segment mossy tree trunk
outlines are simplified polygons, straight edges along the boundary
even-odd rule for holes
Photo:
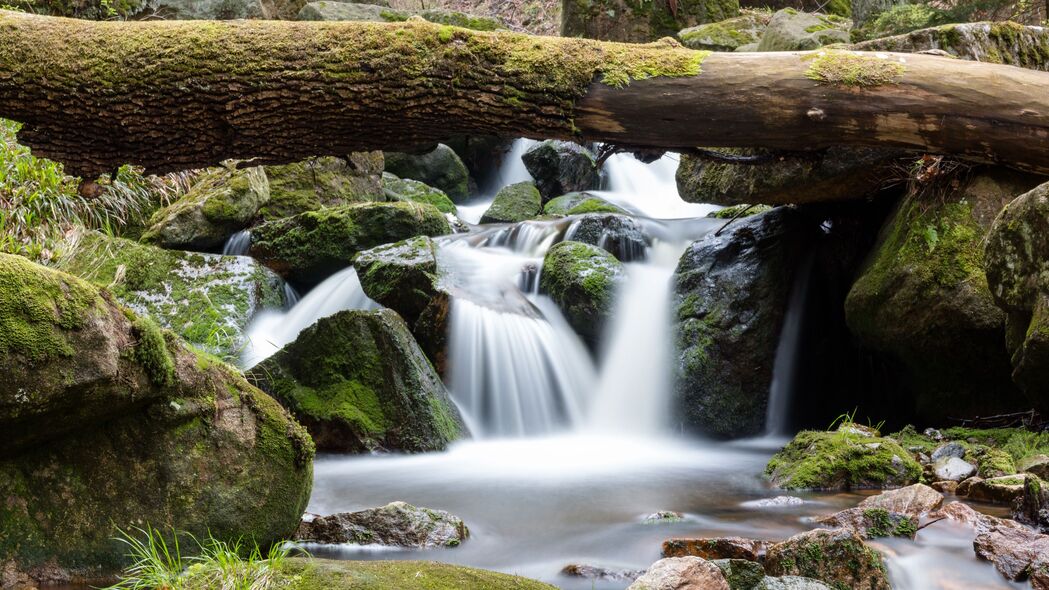
[[[270,164],[379,148],[407,150],[461,134],[585,139],[678,150],[699,146],[754,147],[797,150],[840,145],[882,145],[952,154],[1049,174],[1049,73],[921,55],[830,53],[711,54],[688,50],[670,42],[636,45],[502,33],[482,33],[424,23],[381,24],[349,22],[207,21],[90,22],[0,12],[0,116],[25,123],[19,138],[39,155],[65,163],[69,172],[90,178],[128,162],[157,173],[212,165],[229,157]]]

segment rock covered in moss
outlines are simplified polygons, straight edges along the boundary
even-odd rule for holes
[[[854,435],[841,430],[829,432],[802,431],[785,447],[770,459],[764,473],[775,487],[785,489],[807,489],[842,490],[901,487],[916,483],[922,474],[921,465],[893,438]]]
[[[705,23],[717,22],[739,14],[739,0],[683,0],[674,5],[652,2],[635,2],[624,0],[567,0],[562,2],[561,35],[565,37],[580,37],[611,41],[634,42],[649,42],[665,37],[671,37],[682,29]]]
[[[720,235],[711,234],[691,244],[682,256],[674,275],[673,300],[677,349],[675,402],[680,409],[680,418],[687,427],[720,437],[746,436],[763,432],[775,353],[796,269],[807,240],[805,224],[794,210],[780,208],[733,223]]]
[[[285,560],[279,568],[277,586],[289,590],[381,590],[462,590],[466,589],[489,590],[557,590],[553,586],[519,576],[430,561],[425,562],[396,560],[380,561],[352,561],[311,558]]]
[[[558,140],[546,140],[530,147],[522,156],[522,160],[528,172],[532,176],[544,202],[567,193],[584,191],[596,188],[599,182],[599,173],[594,155],[587,149],[575,143]]]
[[[856,533],[847,529],[817,529],[796,535],[782,542],[774,544],[768,549],[765,566],[771,576],[800,576],[815,579],[835,587],[842,587],[857,590],[887,590],[891,589],[881,557],[877,552],[866,545]]]
[[[578,215],[590,213],[606,213],[627,214],[628,212],[621,208],[596,195],[586,192],[572,192],[552,199],[546,203],[543,209],[543,213],[549,215]]]
[[[392,8],[386,5],[327,0],[320,0],[305,4],[298,13],[297,19],[303,21],[359,21],[382,22],[403,22],[414,16],[418,16],[429,22],[483,31],[493,31],[504,27],[500,20],[489,16],[480,16],[457,11],[437,8],[414,11]]]
[[[757,51],[804,51],[816,49],[822,46],[837,43],[846,43],[850,42],[849,31],[853,25],[851,20],[836,15],[801,12],[788,8],[776,12],[771,18],[758,46]]]
[[[269,200],[269,184],[263,169],[258,167],[240,170],[220,169],[210,170],[197,178],[190,189],[182,198],[156,212],[150,220],[151,227],[143,234],[142,240],[168,248],[209,249],[222,244],[229,236],[250,224],[259,208]]]
[[[624,215],[603,213],[587,213],[579,216],[566,231],[566,239],[596,246],[609,252],[622,262],[642,261],[646,256],[649,240],[641,223],[632,217]]]
[[[829,528],[843,528],[853,531],[863,539],[873,539],[885,537],[898,537],[913,539],[918,529],[919,517],[891,511],[881,507],[866,507],[862,506],[844,510],[817,519],[816,522]]]
[[[420,235],[435,236],[450,233],[449,224],[441,212],[431,205],[405,202],[401,203],[362,203],[310,211],[289,218],[263,223],[252,230],[251,255],[287,278],[307,283],[318,283],[328,276],[350,265],[358,252],[381,245]]]
[[[698,50],[721,51],[734,51],[742,46],[760,42],[763,33],[771,18],[771,14],[760,11],[750,11],[745,14],[717,22],[699,25],[681,30],[677,34],[677,38],[687,47]]]
[[[6,434],[0,468],[0,563],[6,562],[33,578],[45,574],[48,581],[67,581],[76,575],[89,581],[104,578],[127,564],[126,547],[114,540],[120,531],[145,524],[219,538],[252,538],[262,544],[285,538],[293,531],[310,495],[313,447],[308,435],[275,401],[253,387],[229,367],[192,351],[174,337],[127,311],[86,281],[6,255],[0,255],[0,359],[0,408],[0,423]],[[36,431],[27,438],[18,443],[19,433]]]
[[[382,545],[415,548],[456,547],[469,538],[469,530],[461,519],[445,511],[417,507],[399,500],[381,507],[349,513],[341,513],[304,520],[295,535],[296,540],[315,543],[334,544]]]
[[[384,193],[389,201],[402,202],[413,202],[432,205],[443,213],[457,214],[457,208],[449,196],[442,191],[417,180],[399,178],[389,173],[383,173],[383,185]]]
[[[434,150],[423,154],[411,154],[392,152],[385,152],[385,171],[403,179],[409,179],[421,182],[442,191],[456,203],[466,200],[470,195],[470,179],[468,170],[455,151],[447,145],[439,144]]]
[[[273,220],[323,208],[361,202],[385,200],[381,180],[384,162],[382,151],[350,153],[346,158],[320,157],[286,165],[264,167],[270,186],[270,201],[259,210],[262,220]]]
[[[1014,502],[1012,509],[1012,515],[1014,519],[1038,530],[1042,533],[1049,533],[1049,485],[1037,475],[1028,474],[1024,481],[1024,487],[1021,497]]]
[[[97,232],[82,232],[67,239],[66,255],[57,262],[59,268],[107,289],[124,305],[170,329],[190,343],[215,354],[234,355],[244,346],[246,328],[256,313],[263,308],[279,308],[283,306],[283,285],[279,277],[251,258],[167,250],[118,238],[110,238]]]
[[[499,190],[489,208],[483,215],[480,221],[482,223],[514,223],[533,218],[539,213],[542,207],[542,200],[539,191],[531,181],[526,181],[507,186]]]
[[[290,410],[311,432],[318,447],[324,450],[358,452],[378,450],[417,452],[442,450],[465,432],[460,416],[434,369],[416,343],[403,320],[392,310],[366,311],[350,310],[324,318],[302,332],[296,340],[251,370],[248,376]]]
[[[731,220],[760,214],[772,210],[771,206],[760,204],[753,205],[749,204],[741,204],[723,208],[706,214],[708,218],[723,219]]]
[[[621,263],[609,253],[592,245],[570,241],[563,241],[549,249],[544,259],[540,280],[540,289],[549,295],[563,312],[567,321],[582,337],[592,344],[596,343],[611,313],[617,289],[625,277]]]
[[[764,568],[759,562],[740,559],[718,559],[711,562],[721,570],[730,590],[752,590],[766,578]]]
[[[729,585],[719,567],[711,562],[697,557],[673,557],[662,559],[654,563],[645,573],[629,586],[627,590],[730,590]]]
[[[1026,457],[1017,463],[1018,471],[1034,474],[1042,479],[1049,479],[1049,455],[1043,454],[1035,454]]]
[[[1011,22],[981,22],[952,24],[918,30],[905,34],[866,41],[852,46],[854,50],[869,51],[917,52],[935,50],[944,51],[959,58],[983,62],[1000,63],[1044,71],[1049,70],[1049,30],[1044,27],[1026,26]]]
[[[412,326],[437,294],[437,283],[439,276],[436,245],[430,237],[420,236],[364,251],[358,254],[354,261],[363,288],[368,296],[382,305],[397,311]]]

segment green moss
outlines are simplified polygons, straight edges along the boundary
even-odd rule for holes
[[[737,217],[748,217],[770,211],[773,207],[761,204],[752,205],[748,204],[740,204],[724,208],[714,212],[709,213],[706,217],[721,219],[732,219]]]
[[[764,473],[779,487],[786,489],[849,489],[907,485],[917,482],[921,474],[921,467],[911,454],[890,438],[866,437],[850,434],[844,431],[831,432],[803,431],[769,461]]]
[[[540,213],[542,206],[542,198],[534,183],[529,180],[504,187],[496,195],[491,205],[481,218],[481,223],[514,223],[530,219]]]
[[[157,324],[150,318],[133,316],[132,324],[135,334],[138,339],[134,349],[134,355],[139,364],[143,366],[153,383],[159,386],[170,386],[174,384],[175,376],[175,367],[173,358],[170,352],[163,332]]]
[[[891,59],[867,55],[834,51],[820,51],[803,57],[803,60],[809,61],[809,66],[805,73],[806,77],[819,83],[858,87],[874,87],[897,83],[905,72],[905,65]]]
[[[896,536],[908,538],[913,538],[917,531],[917,522],[910,517],[903,515],[894,516],[884,509],[878,508],[871,508],[863,511],[868,538],[892,537]]]
[[[568,193],[547,202],[543,209],[544,213],[550,215],[580,215],[590,213],[612,213],[625,214],[625,210],[601,198],[585,193]]]
[[[281,574],[288,590],[337,590],[341,589],[368,590],[386,590],[394,588],[402,590],[554,590],[553,586],[517,576],[434,562],[400,561],[341,561],[290,559],[282,567]]]
[[[391,201],[414,202],[432,205],[443,213],[457,214],[457,208],[449,196],[443,191],[416,180],[406,178],[402,179],[388,173],[383,173],[383,180],[384,192]]]

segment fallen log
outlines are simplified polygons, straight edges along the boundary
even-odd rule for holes
[[[68,172],[90,178],[128,162],[158,173],[212,165],[229,158],[271,164],[372,149],[416,149],[460,133],[592,140],[680,151],[699,146],[750,147],[796,150],[842,145],[891,146],[943,153],[1049,174],[1049,73],[924,55],[855,52],[718,54],[688,50],[669,40],[643,45],[474,31],[419,22],[384,24],[352,22],[204,21],[90,22],[0,11],[0,116],[24,123],[19,139],[38,155],[65,163]]]

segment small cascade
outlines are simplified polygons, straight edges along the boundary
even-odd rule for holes
[[[487,184],[488,185],[481,188],[480,195],[464,203],[457,205],[458,216],[467,223],[477,224],[494,199],[497,192],[504,186],[533,179],[523,164],[522,157],[527,150],[537,142],[533,140],[521,138],[514,141],[504,158],[498,171]]]
[[[680,199],[675,178],[679,155],[667,153],[657,161],[647,164],[636,159],[633,155],[621,153],[608,158],[602,167],[607,191],[594,191],[599,196],[637,215],[658,219],[672,219],[702,217],[719,208],[713,205],[688,203]]]
[[[297,290],[285,281],[283,284],[283,297],[284,305],[283,307],[285,311],[289,311],[297,305],[301,298]]]
[[[772,436],[790,436],[790,403],[795,389],[798,360],[798,353],[801,347],[802,331],[804,324],[805,308],[814,265],[814,258],[810,253],[796,270],[788,305],[776,350],[773,368],[773,376],[768,399],[766,419],[766,434]]]
[[[222,255],[228,255],[243,256],[248,254],[251,242],[251,231],[246,229],[232,234],[227,240],[223,248]]]
[[[259,313],[252,322],[247,331],[247,342],[241,356],[240,367],[245,370],[264,360],[295,339],[301,331],[315,323],[318,319],[332,315],[340,311],[352,309],[376,309],[380,306],[369,298],[364,292],[354,268],[350,267],[333,275],[312,290],[287,311],[269,310]]]

